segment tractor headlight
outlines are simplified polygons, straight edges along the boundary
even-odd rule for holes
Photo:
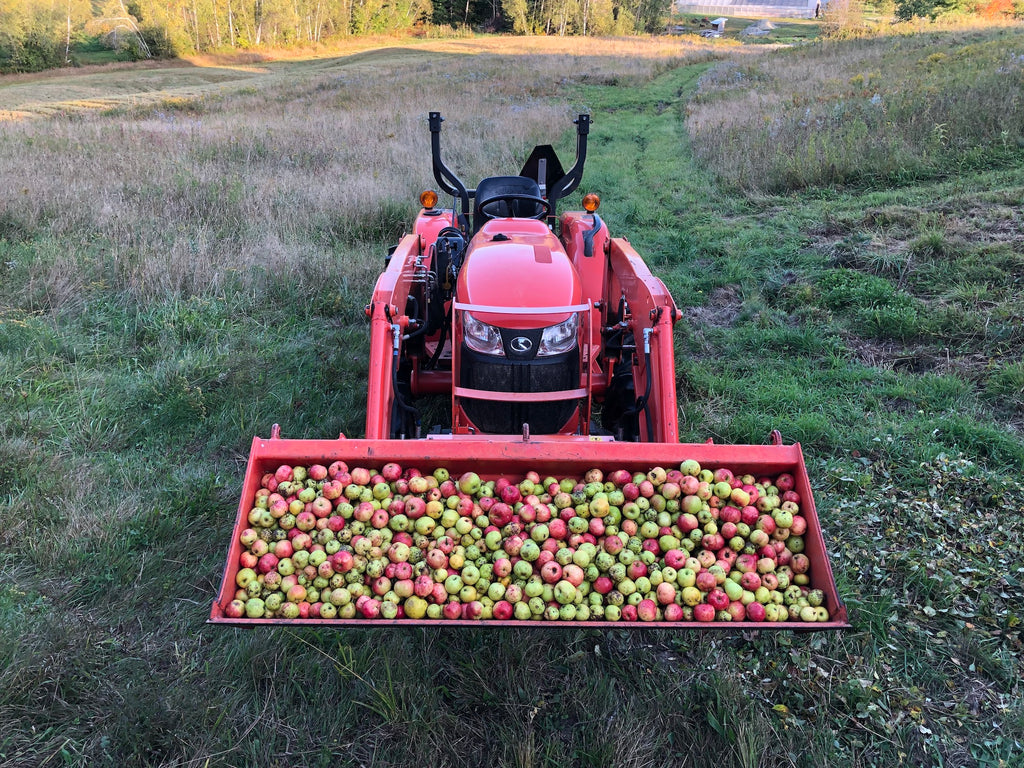
[[[504,355],[501,337],[498,329],[477,319],[468,312],[463,315],[463,323],[466,344],[471,350],[481,353],[495,355]]]
[[[578,315],[574,313],[565,321],[556,325],[544,328],[538,351],[538,356],[548,356],[560,354],[569,351],[577,343]]]

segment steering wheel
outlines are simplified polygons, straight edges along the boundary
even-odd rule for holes
[[[493,219],[501,217],[511,217],[518,207],[515,203],[530,203],[540,207],[540,212],[530,216],[518,216],[518,218],[526,218],[542,220],[550,214],[551,206],[549,202],[541,197],[520,193],[507,193],[492,196],[480,201],[477,206],[479,212],[488,219]]]

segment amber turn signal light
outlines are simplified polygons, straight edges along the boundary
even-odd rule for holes
[[[434,208],[437,203],[438,197],[436,192],[432,190],[426,190],[420,193],[419,199],[423,208],[429,210]]]
[[[589,213],[593,213],[600,207],[600,198],[597,194],[589,193],[583,197],[582,204],[584,209]]]

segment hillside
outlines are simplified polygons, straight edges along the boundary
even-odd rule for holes
[[[528,38],[512,53],[505,38],[417,42],[320,59],[117,69],[0,80],[0,204],[0,494],[7,512],[0,543],[0,759],[4,765],[364,765],[1013,766],[1024,761],[1024,703],[1021,623],[1024,510],[1024,127],[1012,94],[1019,92],[1024,35],[1016,28],[973,28],[809,44],[786,50],[672,38]],[[594,116],[590,156],[582,190],[602,194],[602,217],[641,252],[684,310],[675,345],[683,439],[762,443],[774,427],[803,446],[839,589],[854,625],[844,633],[619,631],[580,626],[496,629],[228,629],[205,624],[222,571],[250,440],[278,421],[287,437],[360,435],[369,362],[364,306],[389,244],[406,229],[430,174],[426,112],[443,108],[460,174],[515,173],[530,146],[551,140],[568,157],[572,136],[552,136],[581,110]]]

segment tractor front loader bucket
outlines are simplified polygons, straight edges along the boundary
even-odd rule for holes
[[[382,618],[230,618],[227,609],[236,596],[241,556],[245,548],[239,541],[243,531],[253,526],[249,517],[262,479],[282,465],[297,466],[324,465],[342,460],[349,468],[363,467],[375,472],[390,462],[430,474],[437,468],[445,468],[453,479],[472,470],[484,481],[504,478],[516,484],[530,471],[555,478],[581,478],[590,470],[646,472],[657,466],[676,470],[682,461],[692,459],[708,470],[726,466],[737,476],[777,477],[784,473],[792,476],[807,528],[802,537],[809,568],[810,587],[819,590],[828,613],[828,621],[657,621],[653,622],[589,620],[588,625],[612,628],[626,626],[683,630],[689,628],[729,630],[749,629],[825,630],[849,627],[846,608],[836,590],[810,483],[799,444],[739,445],[657,443],[624,443],[606,439],[551,436],[520,441],[484,436],[442,436],[418,440],[368,440],[339,438],[335,440],[296,440],[277,437],[276,430],[270,439],[254,437],[221,586],[212,608],[209,621],[219,624],[307,624],[369,627],[440,624],[450,625],[523,626],[523,620],[476,619]],[[566,626],[580,622],[550,621],[551,626]]]

